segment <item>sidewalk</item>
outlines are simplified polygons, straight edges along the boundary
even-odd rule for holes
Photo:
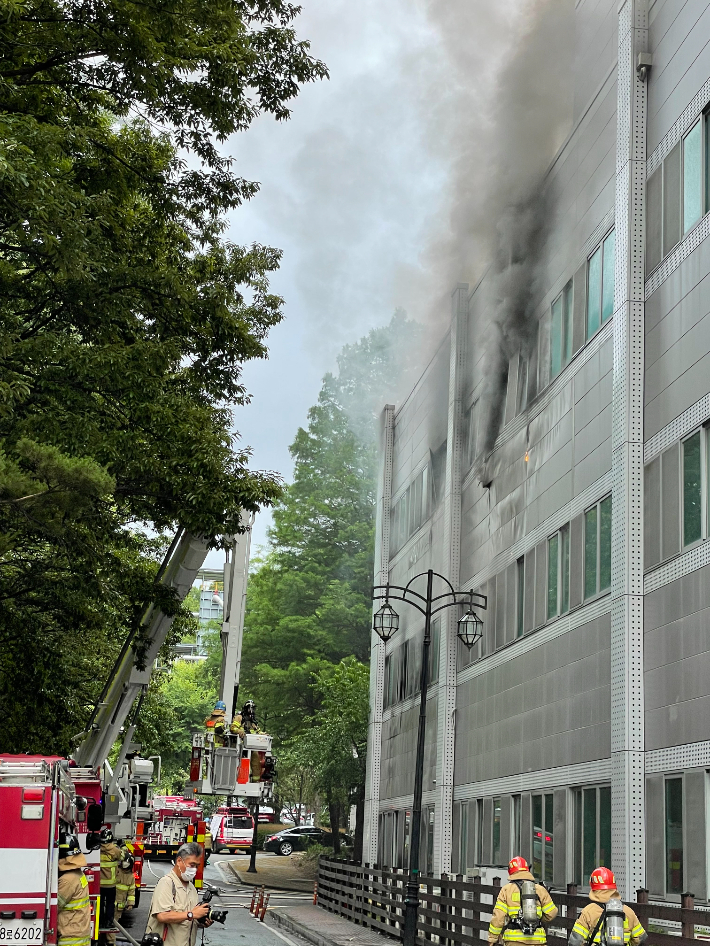
[[[267,920],[284,930],[292,932],[316,946],[391,946],[398,941],[374,930],[353,923],[342,917],[311,904],[297,906],[279,907],[267,911]]]
[[[287,857],[266,856],[257,857],[257,874],[251,874],[246,871],[249,865],[248,858],[235,859],[228,862],[229,869],[241,884],[251,887],[256,886],[264,886],[271,889],[289,890],[308,893],[313,893],[315,878],[309,878],[304,876]]]

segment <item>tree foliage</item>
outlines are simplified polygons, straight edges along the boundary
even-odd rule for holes
[[[248,400],[240,376],[243,361],[264,356],[267,331],[281,319],[281,300],[269,291],[268,276],[278,266],[279,252],[268,247],[236,247],[223,238],[223,214],[253,194],[257,186],[238,177],[218,146],[264,111],[282,120],[300,84],[326,75],[292,27],[298,8],[281,0],[161,0],[147,5],[115,0],[0,0],[0,663],[0,741],[7,750],[67,752],[127,631],[135,626],[146,603],[161,595],[154,580],[164,543],[147,540],[138,528],[144,523],[159,534],[183,526],[217,543],[221,534],[237,531],[240,511],[273,502],[280,490],[276,477],[247,469],[248,451],[237,444],[231,408]],[[181,609],[165,594],[160,602],[171,614]],[[13,677],[21,666],[27,673],[20,688]]]

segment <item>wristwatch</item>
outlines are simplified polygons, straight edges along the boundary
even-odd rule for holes
[[[191,921],[193,920],[193,912],[191,911],[187,911],[187,919]]]

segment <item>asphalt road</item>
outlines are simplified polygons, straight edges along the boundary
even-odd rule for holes
[[[234,878],[226,864],[234,855],[211,855],[205,874],[205,883],[217,888],[219,892],[214,894],[212,905],[214,909],[225,909],[229,911],[224,926],[216,923],[205,932],[199,931],[195,946],[283,946],[306,946],[305,941],[290,933],[285,934],[269,925],[267,916],[265,924],[258,922],[249,913],[253,886],[239,884]],[[122,925],[139,944],[143,935],[149,914],[151,896],[157,879],[173,868],[167,861],[146,861],[143,876],[143,886],[139,906],[133,911],[124,915]],[[268,907],[310,902],[313,896],[294,892],[272,892]],[[274,856],[260,853],[257,857],[257,872],[261,858],[269,858]],[[116,946],[128,946],[119,933]],[[259,883],[257,873],[254,883]]]

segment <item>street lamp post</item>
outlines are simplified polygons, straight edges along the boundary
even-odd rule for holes
[[[384,604],[374,615],[373,628],[385,644],[399,628],[399,616],[390,603],[390,599],[402,600],[414,607],[424,615],[425,622],[420,679],[420,709],[417,742],[414,794],[412,811],[409,866],[404,905],[403,946],[415,946],[416,936],[419,889],[419,855],[423,782],[425,725],[426,721],[429,654],[431,639],[431,622],[433,615],[449,607],[468,605],[466,613],[459,619],[457,636],[470,649],[482,636],[482,621],[473,610],[474,598],[477,607],[483,610],[487,609],[487,597],[472,591],[457,592],[446,578],[430,570],[411,579],[406,586],[382,585],[373,587],[373,600],[384,600]],[[435,576],[447,585],[449,590],[437,596],[433,596],[433,582]],[[412,590],[412,583],[425,576],[427,580],[426,596]]]

